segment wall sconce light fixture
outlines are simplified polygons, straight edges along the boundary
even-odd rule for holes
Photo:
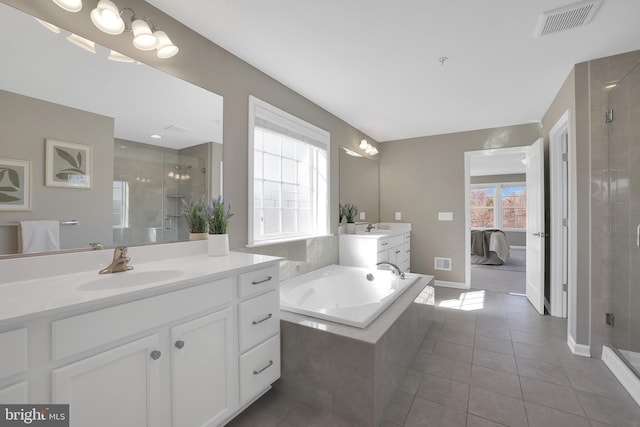
[[[126,31],[133,33],[133,45],[140,50],[146,51],[157,49],[156,54],[158,58],[163,59],[171,58],[177,54],[179,50],[172,42],[166,33],[155,26],[153,22],[147,18],[138,17],[132,9],[128,8],[119,9],[117,5],[111,0],[99,0],[96,7],[92,10],[90,16],[93,23],[98,29],[107,34],[114,35],[119,35]],[[82,6],[82,0],[51,0],[58,6],[70,12],[77,12],[81,10]],[[130,15],[130,25],[128,26],[123,16],[127,11]]]

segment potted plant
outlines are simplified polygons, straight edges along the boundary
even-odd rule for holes
[[[358,212],[357,206],[352,204],[348,203],[343,206],[343,214],[346,219],[347,223],[347,234],[355,234],[355,219]]]
[[[231,212],[231,205],[225,206],[224,197],[220,196],[212,200],[205,210],[205,214],[208,225],[208,252],[209,256],[219,256],[228,255],[229,251],[229,247],[227,229],[230,218],[235,214]]]
[[[205,210],[206,204],[203,196],[200,200],[194,199],[188,202],[184,199],[182,199],[182,214],[186,221],[189,231],[189,240],[206,240],[206,230],[207,222],[205,216]]]

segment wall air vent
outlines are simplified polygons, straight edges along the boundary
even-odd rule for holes
[[[451,258],[434,257],[434,269],[437,270],[451,271]]]
[[[543,12],[538,21],[534,36],[536,38],[586,25],[593,19],[603,0],[583,0],[566,6]]]

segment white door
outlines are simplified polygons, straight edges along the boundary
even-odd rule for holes
[[[217,312],[171,328],[172,364],[172,398],[173,426],[184,427],[218,426],[235,410],[237,397],[236,378],[233,374],[236,370],[233,355],[233,344],[232,309],[228,308]]]
[[[157,350],[159,342],[158,335],[152,335],[79,361],[53,371],[52,378],[53,403],[70,403],[70,426],[75,427],[150,427],[157,426],[159,421],[156,417],[160,410],[158,401],[159,367],[161,353]]]
[[[536,142],[527,149],[526,160],[526,180],[527,198],[526,229],[526,294],[529,301],[540,314],[544,314],[544,259],[545,241],[544,204],[544,150],[543,141],[540,137]]]

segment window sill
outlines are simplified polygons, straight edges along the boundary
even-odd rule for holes
[[[311,239],[325,237],[333,236],[335,234],[320,234],[322,235],[304,236],[299,236],[274,240],[264,241],[255,242],[250,244],[245,245],[246,248],[260,247],[274,245],[289,243]]]

